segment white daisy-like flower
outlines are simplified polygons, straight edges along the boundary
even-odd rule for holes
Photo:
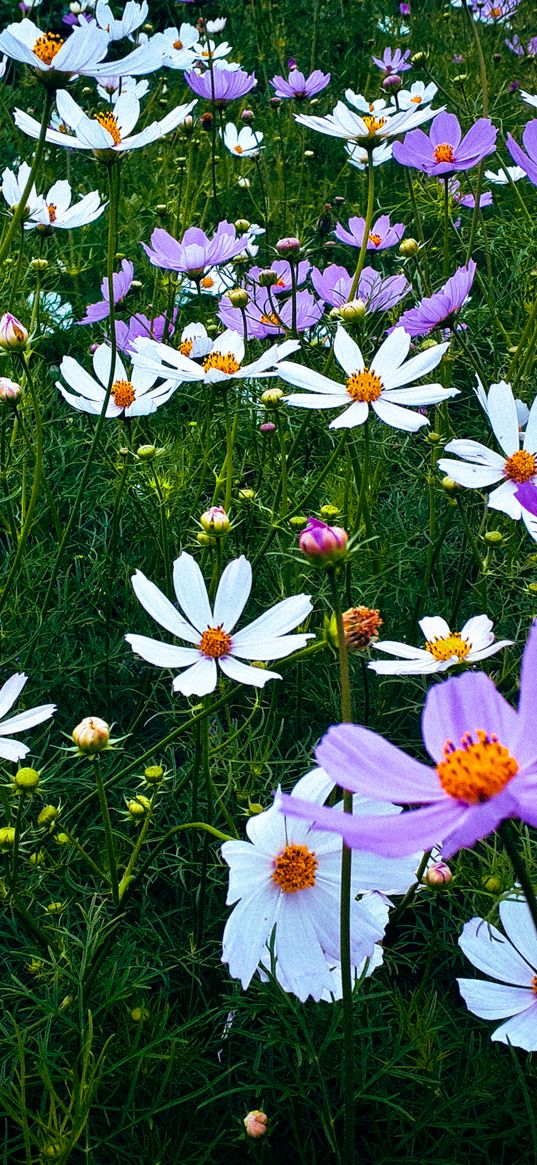
[[[352,142],[380,141],[408,131],[435,117],[443,108],[432,110],[430,106],[394,112],[392,107],[384,107],[376,113],[365,113],[361,116],[348,108],[343,102],[339,101],[331,114],[325,116],[295,115],[295,120],[300,124],[324,134]]]
[[[153,388],[157,375],[142,368],[133,368],[129,378],[120,356],[116,355],[113,383],[105,414],[106,418],[142,416],[149,415],[170,398],[176,387],[176,383],[169,380]],[[65,388],[61,381],[56,381],[56,386],[66,401],[76,410],[95,415],[101,415],[111,371],[111,349],[106,343],[97,347],[93,356],[93,366],[96,379],[88,374],[74,358],[67,356],[63,358],[60,367],[60,374],[77,395]]]
[[[207,33],[211,34],[215,34],[223,31],[226,26],[227,22],[227,18],[220,17],[211,20],[207,20],[205,26]]]
[[[10,24],[0,35],[0,50],[10,58],[29,65],[41,73],[60,72],[72,75],[93,75],[93,71],[106,54],[108,49],[109,39],[106,33],[95,25],[85,23],[83,27],[75,27],[70,35],[65,39],[54,33],[45,32],[29,19],[25,18],[18,22]]]
[[[210,269],[197,281],[183,277],[181,281],[176,302],[180,306],[189,301],[191,297],[201,295],[213,297],[218,297],[235,287],[237,283],[237,271],[230,263],[217,268]]]
[[[394,107],[403,110],[417,108],[429,104],[434,98],[438,90],[437,86],[433,83],[426,84],[421,81],[416,81],[411,85],[410,89],[401,89],[397,95],[397,104],[393,96],[391,102]]]
[[[378,674],[393,675],[424,675],[444,671],[456,664],[471,664],[489,657],[505,647],[512,645],[512,641],[505,640],[494,642],[493,623],[486,615],[479,615],[468,620],[459,632],[452,632],[444,619],[438,616],[421,618],[419,625],[426,639],[425,648],[417,648],[398,641],[374,641],[372,647],[388,654],[400,657],[392,661],[372,661],[367,665]]]
[[[224,930],[222,961],[228,964],[231,977],[239,979],[246,990],[257,970],[263,979],[270,970],[272,941],[276,975],[283,988],[304,1000],[310,996],[315,1000],[340,997],[338,977],[340,955],[339,914],[341,862],[341,839],[317,829],[307,821],[283,816],[275,804],[268,810],[249,819],[246,828],[249,841],[228,841],[222,846],[222,855],[230,869],[227,905],[235,905]],[[351,957],[355,975],[360,973],[368,957],[372,968],[380,962],[377,944],[382,938],[388,918],[389,901],[369,890],[404,893],[414,881],[420,854],[410,858],[386,860],[354,849],[352,854]],[[321,805],[335,786],[323,769],[315,769],[299,781],[291,794]],[[353,798],[353,813],[400,813],[400,807],[358,796]],[[367,894],[360,902],[355,901],[358,893]]]
[[[459,943],[465,955],[477,969],[499,981],[461,978],[457,980],[463,998],[470,1011],[482,1019],[492,1020],[497,1019],[506,1020],[493,1033],[490,1039],[530,1051],[537,1050],[537,938],[533,921],[526,902],[521,898],[502,901],[499,906],[500,918],[506,935],[484,919],[475,917],[465,924]]]
[[[60,146],[92,151],[98,156],[124,152],[134,148],[140,148],[157,140],[178,127],[196,104],[196,100],[177,107],[159,121],[155,121],[136,134],[132,133],[140,114],[140,102],[133,93],[127,92],[120,95],[115,103],[113,112],[109,110],[89,117],[66,90],[58,90],[55,99],[62,125],[72,128],[73,133],[49,128],[46,133],[46,141]],[[39,138],[40,123],[21,110],[15,108],[14,115],[15,125],[30,137]]]
[[[389,117],[393,112],[389,105],[388,101],[384,98],[375,99],[374,101],[369,101],[364,95],[355,93],[351,88],[345,90],[344,96],[347,102],[360,113],[378,117],[386,110]]]
[[[97,86],[97,91],[102,100],[115,104],[122,93],[130,93],[139,99],[145,96],[149,90],[149,82],[144,79],[137,81],[135,77],[125,76],[111,76],[104,79],[102,83]]]
[[[505,166],[505,168],[497,171],[485,170],[485,175],[492,184],[508,185],[509,181],[516,182],[527,176],[525,172],[520,166]]]
[[[3,171],[2,178],[1,192],[10,210],[15,211],[21,200],[30,172],[30,168],[27,163],[23,161],[16,172],[7,168]],[[34,183],[27,198],[25,215],[26,219],[43,208],[43,198],[38,194]],[[25,221],[25,229],[31,229],[35,224]]]
[[[224,129],[219,132],[227,149],[236,156],[241,157],[254,157],[258,156],[263,138],[263,134],[259,132],[253,132],[250,126],[245,126],[239,129],[232,123],[227,123]]]
[[[368,419],[370,405],[381,420],[392,427],[414,432],[428,423],[427,418],[416,412],[400,406],[413,405],[419,407],[436,404],[458,394],[457,388],[445,389],[437,383],[420,386],[414,384],[438,365],[450,344],[446,343],[434,345],[405,362],[412,340],[403,328],[395,328],[383,343],[367,368],[357,343],[339,325],[334,342],[334,355],[347,377],[344,384],[332,380],[324,375],[304,366],[285,361],[278,366],[278,375],[285,381],[306,391],[299,394],[292,394],[284,398],[291,406],[313,409],[329,409],[350,406],[330,423],[330,428],[351,428],[364,423]]]
[[[202,381],[211,384],[235,380],[274,376],[280,374],[281,360],[299,348],[299,340],[287,340],[282,343],[273,345],[252,362],[243,366],[245,351],[244,339],[235,331],[228,329],[214,341],[202,365],[169,346],[145,337],[140,337],[133,341],[133,363],[137,366],[152,372],[157,376],[169,377],[176,384],[193,381]]]
[[[375,147],[370,151],[355,143],[347,143],[345,149],[348,155],[348,159],[349,163],[359,170],[363,170],[372,163],[375,168],[390,160],[392,156],[393,144],[386,141],[380,145]]]
[[[25,227],[32,227],[52,229],[72,229],[89,224],[97,219],[105,210],[107,203],[101,203],[100,195],[98,191],[91,192],[83,197],[76,203],[71,205],[72,192],[70,184],[65,180],[60,180],[53,185],[41,202],[41,206],[34,209],[31,213],[29,222],[25,223]]]
[[[199,38],[198,30],[193,26],[187,23],[182,23],[179,28],[173,27],[165,29],[162,35],[163,41],[164,54],[162,63],[164,67],[185,71],[192,68],[193,62],[192,50]]]
[[[138,3],[134,0],[128,0],[120,18],[116,19],[109,5],[103,0],[97,0],[95,11],[95,19],[98,27],[105,31],[111,43],[131,35],[142,25],[147,18],[149,10],[147,0],[142,0],[142,3]]]
[[[218,667],[229,679],[262,688],[268,680],[282,678],[277,674],[264,668],[248,666],[242,660],[266,661],[283,658],[304,647],[312,635],[305,633],[290,635],[290,631],[302,623],[312,610],[311,598],[303,593],[284,599],[237,633],[234,628],[248,600],[252,584],[251,565],[244,556],[230,562],[223,571],[212,609],[200,568],[192,556],[184,551],[174,563],[173,580],[177,601],[186,618],[181,615],[163,593],[138,570],[132,578],[133,588],[143,607],[158,623],[177,637],[194,645],[187,648],[161,642],[141,635],[129,634],[125,637],[135,652],[148,662],[162,667],[187,669],[173,679],[173,689],[187,696],[203,696],[213,691],[218,681]]]
[[[521,90],[520,95],[523,101],[533,107],[537,107],[537,95],[530,94],[526,91]],[[518,167],[515,168],[518,169]]]
[[[209,336],[205,327],[202,323],[194,322],[185,326],[181,334],[179,348],[180,354],[194,359],[198,359],[207,355],[213,349],[213,342]]]
[[[527,423],[529,415],[529,408],[520,398],[516,398],[515,403],[519,428],[521,431]],[[474,391],[475,391],[478,401],[489,420],[488,399],[486,391],[480,379],[476,373],[476,379],[477,383]]]
[[[468,488],[483,489],[498,482],[502,483],[489,494],[488,507],[505,513],[516,521],[522,519],[532,537],[537,540],[537,518],[521,506],[515,495],[518,486],[524,482],[537,483],[537,398],[533,401],[523,438],[522,446],[516,404],[510,385],[503,381],[491,385],[487,398],[487,414],[494,434],[503,454],[498,453],[477,441],[469,440],[454,440],[445,445],[445,452],[456,454],[460,461],[444,457],[439,459],[438,468],[462,486]]]
[[[211,40],[206,40],[202,42],[198,41],[192,47],[192,57],[194,61],[198,61],[207,65],[209,60],[223,64],[227,68],[227,63],[223,60],[232,52],[232,47],[229,43],[224,41],[219,44]]]
[[[52,704],[41,705],[18,714],[6,720],[4,718],[18,698],[28,679],[27,675],[23,673],[16,673],[8,680],[4,684],[0,690],[0,757],[9,761],[16,762],[25,757],[30,750],[28,746],[11,737],[11,733],[24,731],[37,725],[50,718],[56,710],[56,705]]]

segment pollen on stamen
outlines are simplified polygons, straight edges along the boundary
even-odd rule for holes
[[[451,740],[446,741],[443,749],[444,759],[437,766],[437,773],[442,787],[449,796],[470,805],[484,803],[500,793],[519,771],[519,763],[505,746],[500,743],[496,735],[478,728],[474,735],[468,731],[461,739],[459,748]]]
[[[235,152],[240,155],[244,152],[243,147],[242,147],[238,144],[233,147],[234,151]]]
[[[94,119],[97,120],[100,125],[109,132],[113,140],[114,145],[118,145],[121,141],[121,135],[117,123],[117,117],[112,113],[106,112],[94,115]]]
[[[354,401],[366,402],[375,401],[380,397],[383,386],[381,378],[373,372],[365,369],[361,372],[352,374],[346,381],[346,389],[348,393]]]
[[[229,654],[231,643],[231,635],[223,629],[222,623],[216,627],[210,627],[203,631],[200,641],[199,646],[200,651],[207,657],[217,659]]]
[[[537,459],[535,455],[525,450],[519,450],[506,459],[504,467],[504,475],[509,479],[519,484],[530,480],[537,472]]]
[[[213,277],[209,276],[206,276],[200,279],[200,287],[205,288],[203,289],[208,290],[215,285],[215,281]]]
[[[377,118],[373,116],[365,115],[362,119],[366,127],[369,136],[374,136],[386,123],[386,119],[382,117]]]
[[[214,351],[207,356],[204,362],[204,371],[208,372],[212,369],[216,369],[228,375],[232,375],[240,369],[240,365],[232,353],[223,353]]]
[[[64,40],[57,34],[47,32],[37,38],[33,46],[33,53],[45,64],[50,65],[64,43]]]
[[[425,643],[425,649],[432,655],[434,659],[441,662],[445,662],[454,656],[461,661],[467,657],[471,649],[471,645],[469,641],[463,639],[459,632],[455,634],[443,637],[438,637]]]
[[[57,212],[56,214],[57,209],[55,204],[51,203],[47,205],[47,211],[49,216],[49,220],[51,224],[55,222],[57,217]]]
[[[177,40],[173,42],[173,46],[172,47],[177,50],[181,50],[183,47],[183,42],[179,39],[177,39]]]
[[[273,864],[272,881],[285,893],[294,893],[314,886],[316,881],[316,872],[319,864],[315,853],[306,846],[291,843],[286,846],[274,860]]]
[[[441,143],[434,148],[433,154],[435,162],[440,163],[452,162],[455,160],[455,156],[453,148],[449,143]]]
[[[182,342],[179,348],[180,353],[186,357],[189,357],[192,351],[193,345],[193,340],[188,340],[183,342]]]
[[[133,404],[135,400],[135,391],[131,382],[124,380],[116,380],[112,386],[111,395],[116,406],[120,408],[126,408]]]
[[[381,244],[382,240],[381,235],[373,233],[369,232],[368,239],[376,248]]]
[[[274,312],[269,314],[262,314],[260,318],[260,322],[270,326],[272,326],[280,328],[281,326],[280,322]]]

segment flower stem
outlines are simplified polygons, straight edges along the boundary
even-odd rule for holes
[[[29,368],[29,361],[26,355],[22,356],[27,381],[30,391],[34,413],[35,441],[35,467],[30,498],[26,512],[16,553],[0,599],[0,612],[3,610],[9,596],[12,584],[16,576],[25,551],[26,543],[29,535],[38,498],[43,474],[43,436],[40,405],[39,400]]]
[[[369,153],[368,178],[368,190],[367,205],[363,239],[360,249],[356,268],[347,302],[354,300],[358,289],[360,277],[365,263],[367,249],[367,245],[373,219],[374,207],[374,188],[375,184],[373,160],[372,153],[373,147],[365,145]]]
[[[525,864],[520,854],[517,846],[518,834],[511,820],[506,819],[499,826],[497,831],[511,862],[515,876],[522,888],[537,933],[537,900],[534,889]]]
[[[103,823],[111,889],[113,903],[116,908],[119,904],[119,896],[118,879],[116,857],[114,847],[111,822],[108,804],[101,771],[99,758],[97,754],[93,760],[97,790]]]
[[[50,113],[54,97],[54,90],[46,87],[40,131],[32,163],[27,181],[18,204],[15,209],[12,219],[0,246],[0,265],[2,264],[9,251],[13,237],[24,215],[29,197],[40,162],[44,147],[46,134],[48,128]]]

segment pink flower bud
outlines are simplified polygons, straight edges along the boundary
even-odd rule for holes
[[[307,527],[300,533],[298,541],[300,550],[308,557],[323,565],[330,565],[338,561],[346,554],[348,538],[347,532],[343,528],[333,527],[318,519],[309,516]]]
[[[431,887],[439,887],[447,884],[451,881],[453,876],[450,867],[444,862],[440,861],[429,867],[425,875],[424,881]]]
[[[21,386],[7,377],[0,377],[0,401],[11,403],[17,401],[22,391]]]
[[[262,433],[270,436],[276,429],[276,425],[272,422],[265,422],[260,425],[259,430]]]
[[[285,258],[289,258],[298,257],[300,250],[300,240],[295,237],[284,237],[275,243],[275,248],[279,255]]]
[[[230,520],[225,510],[222,506],[211,506],[208,510],[203,513],[200,518],[200,523],[204,531],[209,534],[216,535],[223,535],[228,533],[230,529]]]
[[[0,347],[5,349],[14,350],[21,350],[26,347],[28,340],[28,332],[16,317],[7,311],[0,319]]]
[[[254,1138],[258,1138],[263,1136],[267,1133],[268,1121],[267,1115],[262,1110],[251,1110],[243,1120],[244,1127],[248,1136]]]
[[[403,84],[401,76],[395,73],[387,75],[382,82],[382,87],[385,91],[396,92],[400,90]]]
[[[254,112],[250,109],[244,109],[240,115],[240,120],[246,124],[251,124],[253,121],[255,116]]]

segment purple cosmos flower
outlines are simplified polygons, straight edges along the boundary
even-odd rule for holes
[[[437,685],[427,694],[422,719],[422,734],[425,747],[436,767],[432,768],[417,761],[370,730],[347,723],[331,728],[316,750],[317,760],[339,787],[400,804],[421,806],[391,819],[383,817],[355,820],[349,815],[286,796],[280,797],[279,806],[287,815],[305,817],[319,827],[340,834],[350,846],[394,857],[441,844],[445,859],[492,833],[504,819],[517,817],[531,825],[537,825],[537,751],[535,733],[537,710],[537,623],[533,624],[523,657],[518,712],[511,708],[485,673],[469,673]]]
[[[411,69],[410,56],[410,50],[406,49],[403,53],[398,47],[394,50],[388,47],[384,50],[382,58],[372,57],[373,62],[382,70],[385,76],[396,74],[400,74]]]
[[[118,350],[130,355],[134,352],[133,341],[140,336],[151,338],[160,343],[164,338],[166,322],[166,315],[160,315],[151,320],[143,313],[137,313],[126,323],[122,321],[116,321],[116,338]],[[174,324],[177,314],[176,308],[172,315],[172,319],[168,324],[168,336],[173,335],[175,330]]]
[[[523,133],[523,142],[527,153],[520,147],[510,133],[507,136],[507,146],[513,159],[525,172],[532,183],[537,186],[537,118],[527,123]]]
[[[295,68],[291,70],[287,80],[279,75],[275,75],[270,82],[275,91],[276,97],[299,100],[311,97],[322,90],[330,83],[331,75],[315,69],[307,78],[301,71]]]
[[[271,336],[283,334],[292,328],[292,302],[290,298],[285,302],[278,301],[276,307],[267,294],[265,299],[261,299],[261,292],[265,289],[261,289],[256,301],[251,300],[245,310],[248,339],[261,339]],[[315,326],[323,315],[323,305],[314,299],[309,291],[298,291],[296,297],[296,331],[303,332]],[[221,300],[218,312],[219,318],[225,326],[243,334],[244,324],[241,310],[230,305],[228,298],[224,295]]]
[[[372,226],[368,236],[367,251],[379,251],[390,247],[399,243],[405,231],[405,227],[401,222],[391,226],[389,215],[381,215]],[[365,219],[354,216],[349,219],[348,231],[340,223],[336,224],[335,233],[336,237],[342,242],[357,248],[361,248],[365,227]]]
[[[410,3],[404,2],[399,3],[399,12],[401,16],[407,17],[411,15],[411,7]]]
[[[249,240],[247,235],[237,236],[235,227],[225,220],[219,223],[215,234],[211,240],[200,228],[191,227],[186,230],[181,241],[177,241],[168,232],[161,228],[157,228],[152,232],[150,245],[141,243],[150,261],[154,266],[188,274],[193,279],[200,279],[208,269],[227,262],[247,247]]]
[[[479,163],[482,159],[495,151],[496,145],[497,130],[488,118],[479,118],[463,138],[457,116],[442,111],[435,119],[431,127],[429,136],[420,129],[410,131],[402,142],[395,142],[393,146],[393,155],[399,163],[422,171],[430,175],[445,175],[469,169]]]
[[[362,300],[369,312],[390,310],[410,291],[410,284],[404,275],[397,275],[384,278],[370,266],[363,268],[360,278],[356,297]],[[313,266],[311,273],[311,279],[317,295],[326,303],[338,308],[348,302],[353,280],[353,276],[343,267],[331,263],[323,272]]]
[[[467,301],[476,271],[476,262],[471,259],[467,266],[459,267],[455,273],[438,292],[429,297],[425,297],[415,308],[407,310],[400,318],[397,325],[403,327],[411,337],[427,334],[435,328],[441,325],[451,326],[454,315]]]
[[[533,515],[537,517],[537,486],[528,481],[520,484],[515,491],[515,497],[523,508]]]
[[[454,202],[458,205],[468,209],[475,209],[475,197],[471,194],[466,195],[462,194],[459,181],[454,178],[449,180],[448,185],[449,193]],[[493,199],[492,192],[486,191],[480,195],[479,206],[482,208],[492,205]]]
[[[120,303],[126,296],[132,284],[134,273],[134,264],[127,260],[122,260],[121,271],[112,275],[114,304]],[[92,324],[108,317],[110,313],[110,307],[108,287],[108,280],[105,276],[101,284],[102,300],[87,306],[86,315],[80,320],[78,324]]]
[[[199,96],[213,102],[221,108],[231,101],[242,97],[257,85],[255,74],[251,75],[240,69],[234,71],[220,67],[216,67],[203,73],[192,70],[184,73],[184,79],[192,90]]]

